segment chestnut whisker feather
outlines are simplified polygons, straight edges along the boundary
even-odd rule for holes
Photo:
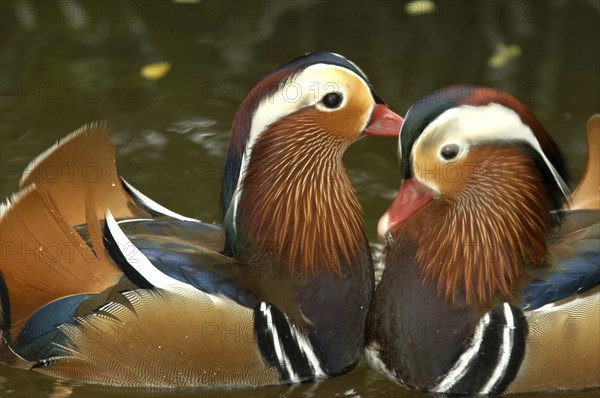
[[[248,231],[249,240],[264,254],[274,254],[279,262],[291,259],[288,263],[291,269],[299,265],[303,274],[315,272],[320,263],[332,272],[339,273],[340,262],[351,263],[352,253],[358,249],[359,244],[356,237],[362,237],[361,211],[338,154],[343,152],[347,145],[341,140],[335,141],[315,125],[314,118],[308,115],[301,118],[305,124],[293,124],[282,121],[272,126],[262,137],[255,149],[256,153],[244,179],[245,194],[242,200],[242,219]],[[252,241],[253,237],[270,237],[269,241],[262,240]],[[341,235],[349,239],[338,239]],[[254,181],[264,181],[260,185]],[[270,203],[276,203],[274,208]],[[300,117],[302,112],[295,115]],[[269,150],[262,150],[263,146]]]

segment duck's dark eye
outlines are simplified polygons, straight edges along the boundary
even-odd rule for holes
[[[446,144],[441,150],[441,155],[444,159],[449,160],[454,159],[458,154],[460,149],[459,145],[455,144]]]
[[[342,95],[339,93],[335,92],[333,93],[329,93],[324,96],[322,100],[323,104],[328,108],[332,109],[336,108],[341,104],[342,100]]]

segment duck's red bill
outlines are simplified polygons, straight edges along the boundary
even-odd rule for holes
[[[404,181],[401,186],[399,192],[386,213],[381,219],[380,224],[388,224],[386,225],[378,225],[379,233],[383,235],[390,231],[394,231],[401,224],[407,220],[415,213],[433,199],[433,192],[427,187],[415,179],[411,178]],[[384,221],[387,215],[387,222]]]
[[[402,125],[404,120],[403,118],[391,110],[386,105],[376,104],[370,120],[364,131],[365,134],[373,136],[392,137],[398,137]]]

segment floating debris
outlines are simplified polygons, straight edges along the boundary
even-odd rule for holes
[[[168,73],[171,68],[171,63],[167,62],[160,62],[146,65],[142,68],[140,73],[143,78],[150,80],[158,80],[164,77]]]
[[[436,7],[435,3],[430,0],[421,0],[417,1],[411,1],[405,5],[405,10],[407,14],[412,15],[419,15],[431,13],[435,11]]]
[[[489,67],[497,69],[503,67],[511,60],[521,55],[522,51],[519,45],[512,44],[506,45],[503,43],[499,43],[496,47],[494,54],[489,58],[487,62]]]

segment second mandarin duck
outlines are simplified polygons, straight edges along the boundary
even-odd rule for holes
[[[590,153],[586,174],[571,200],[565,181],[565,164],[556,145],[530,110],[514,97],[490,88],[454,87],[435,92],[416,103],[407,113],[399,141],[402,183],[398,195],[380,223],[380,232],[388,233],[384,271],[372,301],[366,327],[366,356],[372,366],[399,383],[422,391],[451,394],[491,394],[592,388],[600,385],[600,264],[599,157],[600,116],[593,117],[589,124]]]

